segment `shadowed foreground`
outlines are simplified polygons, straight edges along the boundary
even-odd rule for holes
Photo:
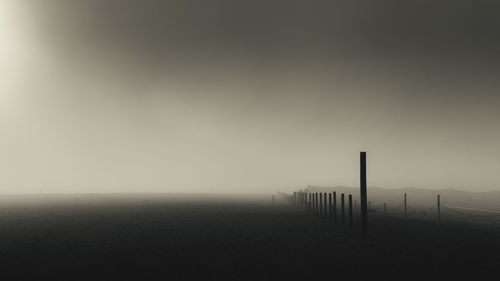
[[[80,196],[77,204],[75,196],[25,197],[11,201],[3,197],[0,218],[1,275],[7,280],[24,279],[70,280],[74,279],[93,280],[159,279],[168,280],[297,280],[333,280],[338,277],[349,278],[399,279],[418,276],[433,278],[437,273],[449,275],[469,274],[482,275],[495,272],[499,265],[500,231],[493,225],[463,225],[448,223],[439,228],[435,223],[410,219],[394,218],[370,214],[369,239],[361,239],[357,227],[352,228],[337,226],[325,220],[283,205],[271,206],[268,197],[250,196],[134,195]]]

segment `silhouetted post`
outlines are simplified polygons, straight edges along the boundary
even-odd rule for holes
[[[311,212],[311,193],[308,193],[308,202],[307,206],[308,208],[308,212]]]
[[[303,208],[306,212],[307,210],[307,193],[303,192],[302,195],[302,200]]]
[[[316,195],[314,192],[312,195],[313,199],[312,197],[313,211],[313,215],[316,211]]]
[[[318,213],[318,194],[316,191],[315,196],[315,213]]]
[[[437,212],[438,222],[439,226],[441,224],[440,213],[440,196],[438,193],[437,198]]]
[[[332,193],[329,193],[329,204],[328,208],[329,212],[329,219],[331,222],[332,218]]]
[[[352,199],[352,194],[349,194],[348,197],[349,213],[349,226],[352,227],[353,223],[353,216]]]
[[[323,214],[323,193],[319,193],[319,215],[322,216]]]
[[[306,212],[307,210],[307,194],[304,192],[302,192],[301,194],[302,210],[303,208]]]
[[[323,216],[326,220],[327,216],[327,193],[324,193],[323,198],[323,210],[324,208],[323,215]]]
[[[383,206],[384,210],[382,211],[384,211],[384,215],[386,215],[386,204],[385,202]]]
[[[301,209],[305,209],[304,198],[304,193],[302,192],[300,192],[300,198],[299,196],[300,202],[300,207]]]
[[[361,152],[360,155],[360,186],[361,214],[362,234],[365,238],[367,235],[367,190],[366,167],[366,152]]]
[[[408,194],[404,193],[404,215],[406,218],[407,214],[407,195]]]
[[[341,211],[342,221],[342,225],[345,225],[345,206],[344,193],[342,193],[341,196]]]
[[[336,225],[338,223],[337,208],[337,201],[336,192],[333,192],[333,211],[334,221]]]

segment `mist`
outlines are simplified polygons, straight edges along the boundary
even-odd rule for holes
[[[307,185],[330,186],[336,185],[357,186],[359,180],[358,151],[368,151],[368,186],[389,187],[454,188],[472,191],[499,190],[500,146],[499,80],[499,5],[489,1],[280,1],[142,1],[0,0],[0,156],[0,193],[213,192],[260,193],[299,188]]]

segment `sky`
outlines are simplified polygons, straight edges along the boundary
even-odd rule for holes
[[[391,188],[415,187],[436,189],[451,188],[474,191],[500,190],[500,116],[499,105],[500,5],[494,1],[426,0],[422,1],[216,0],[140,0],[0,0],[0,193],[79,192],[270,192],[295,189],[311,185],[359,186],[359,151],[368,151],[368,185]]]

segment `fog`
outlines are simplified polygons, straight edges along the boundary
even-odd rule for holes
[[[331,186],[335,185],[358,186],[359,151],[368,152],[368,185],[382,187],[454,188],[472,191],[499,190],[500,149],[499,42],[498,35],[500,5],[490,1],[215,1],[142,1],[0,0],[0,193],[195,192],[261,193],[295,189],[308,185]]]

